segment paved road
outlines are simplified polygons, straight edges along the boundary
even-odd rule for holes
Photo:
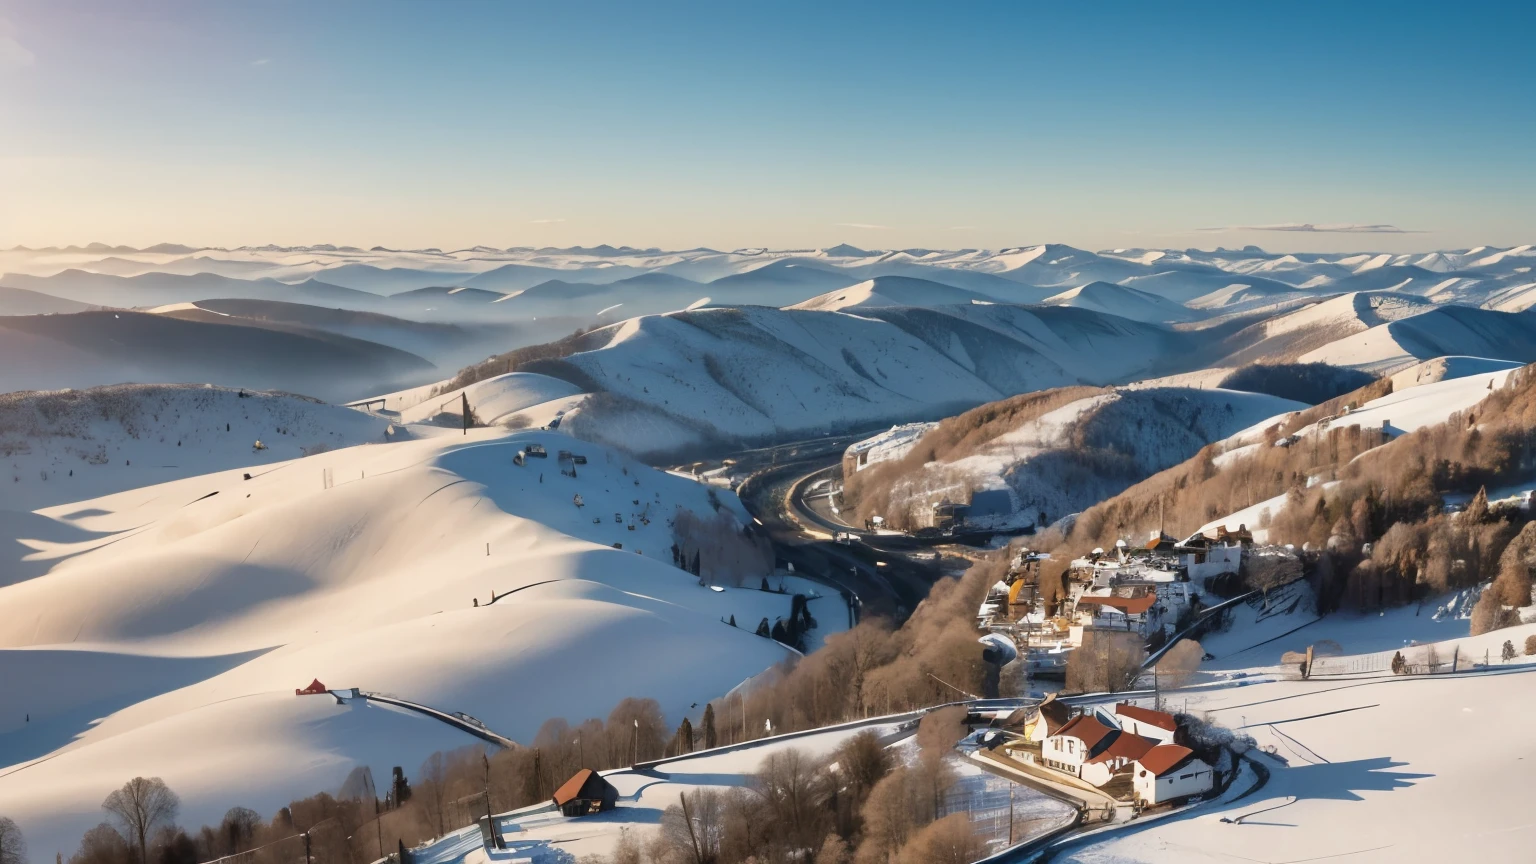
[[[882,615],[901,622],[924,597],[939,575],[936,564],[915,561],[904,555],[873,549],[859,543],[843,546],[832,541],[832,526],[810,518],[790,493],[805,484],[807,479],[839,463],[842,451],[838,449],[769,466],[755,473],[737,491],[744,505],[774,541],[779,558],[794,563],[797,571],[839,584],[859,597],[866,615]]]

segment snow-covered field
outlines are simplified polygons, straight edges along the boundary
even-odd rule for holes
[[[1284,861],[1437,862],[1471,855],[1486,862],[1527,861],[1536,838],[1536,822],[1530,818],[1524,792],[1530,773],[1524,765],[1536,759],[1536,738],[1519,733],[1536,704],[1536,665],[1528,657],[1506,667],[1498,663],[1496,650],[1492,672],[1428,676],[1390,676],[1348,681],[1239,679],[1233,685],[1168,694],[1169,701],[1254,737],[1272,776],[1262,789],[1242,801],[1120,831],[1097,842],[1077,846],[1055,860],[1102,864],[1214,861]],[[1498,643],[1509,637],[1520,642],[1533,628],[1498,631]]]
[[[71,848],[82,831],[99,821],[98,804],[107,791],[135,774],[161,776],[182,795],[187,823],[213,822],[235,804],[269,812],[291,799],[336,786],[355,765],[368,764],[376,774],[473,739],[440,723],[373,704],[291,695],[317,677],[331,687],[381,691],[447,711],[466,711],[503,735],[525,741],[550,716],[603,716],[625,695],[657,698],[671,721],[789,655],[788,649],[750,633],[758,620],[789,615],[791,596],[748,588],[712,590],[672,564],[669,519],[681,506],[707,516],[718,506],[746,521],[733,495],[633,463],[612,450],[561,435],[482,429],[401,442],[352,447],[291,461],[255,464],[6,517],[0,584],[0,663],[10,696],[0,706],[0,807],[42,848]],[[551,675],[574,651],[608,655],[580,676]],[[811,600],[827,633],[844,623],[841,597]],[[560,471],[559,449],[587,456],[574,478]],[[513,454],[536,441],[551,455],[514,466]]]

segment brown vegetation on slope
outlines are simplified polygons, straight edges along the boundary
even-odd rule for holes
[[[1071,555],[1127,537],[1143,536],[1164,517],[1173,533],[1187,534],[1209,521],[1284,494],[1287,500],[1266,525],[1272,542],[1302,544],[1319,554],[1313,576],[1322,611],[1342,606],[1366,611],[1406,603],[1427,594],[1475,585],[1499,577],[1474,614],[1474,633],[1511,622],[1510,606],[1528,606],[1530,569],[1536,556],[1520,544],[1506,557],[1512,539],[1525,535],[1536,548],[1536,529],[1526,536],[1527,513],[1514,508],[1491,512],[1481,491],[1463,514],[1444,513],[1443,496],[1536,476],[1536,369],[1527,366],[1470,411],[1387,442],[1377,430],[1349,426],[1346,414],[1325,432],[1312,434],[1288,447],[1273,446],[1274,441],[1345,407],[1384,395],[1391,386],[1383,381],[1290,418],[1283,426],[1268,430],[1259,448],[1219,469],[1213,462],[1219,448],[1210,446],[1188,462],[1155,476],[1083,513],[1065,536],[1038,536],[1035,544]]]
[[[893,506],[891,490],[898,481],[921,471],[931,462],[954,461],[973,454],[982,446],[1023,424],[1075,401],[1108,392],[1106,388],[1072,386],[1024,394],[984,405],[945,419],[927,433],[902,457],[858,470],[846,460],[844,466],[844,500],[855,508],[859,521],[880,514],[898,528],[917,527],[916,515],[908,508]]]

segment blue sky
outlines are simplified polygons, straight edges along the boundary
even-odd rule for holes
[[[1536,242],[1536,56],[1528,40],[1536,15],[1517,4],[1220,4],[446,2],[442,3],[138,3],[0,0],[0,246],[82,242],[335,243],[435,246],[606,243],[672,247],[811,246],[843,241],[865,246],[995,247],[1047,241],[1090,247],[1258,245],[1278,249],[1421,249]],[[1275,224],[1384,225],[1416,233],[1255,230]]]

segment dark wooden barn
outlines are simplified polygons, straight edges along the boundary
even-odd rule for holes
[[[581,769],[554,792],[553,801],[565,816],[578,817],[614,809],[618,796],[617,790],[596,772],[589,769]]]

